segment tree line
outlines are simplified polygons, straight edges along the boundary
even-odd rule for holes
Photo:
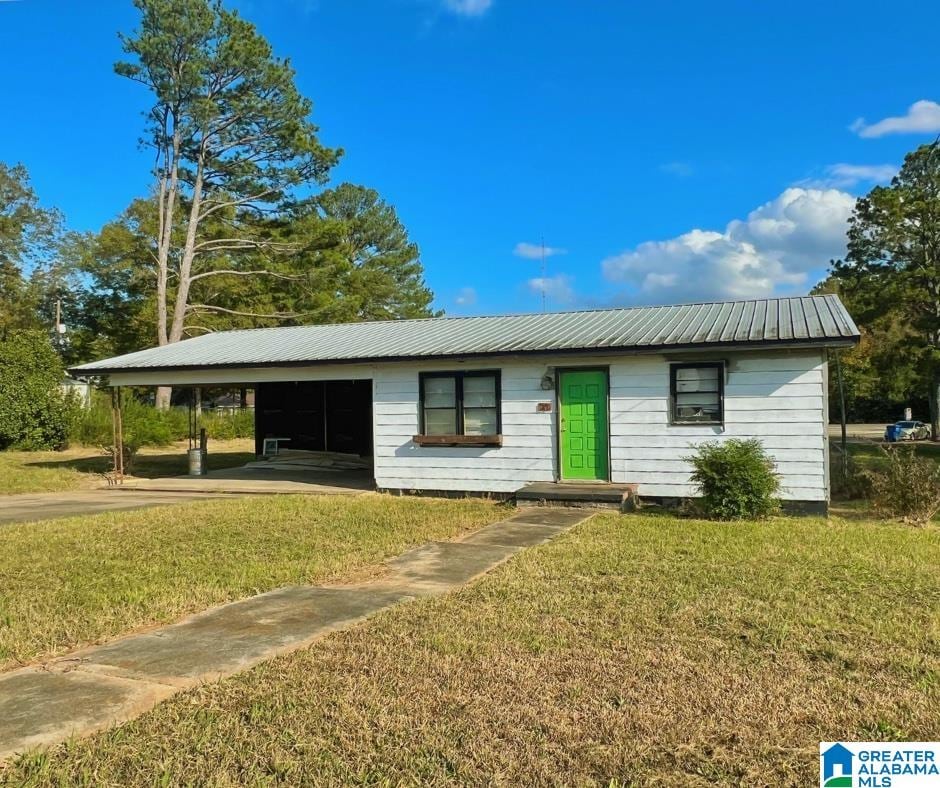
[[[857,422],[901,419],[906,405],[912,408],[916,418],[931,422],[934,440],[940,439],[940,139],[910,152],[889,186],[876,186],[869,194],[858,199],[847,229],[847,253],[844,259],[833,261],[829,275],[815,291],[838,293],[861,328],[862,336],[859,346],[841,354],[848,420]],[[830,401],[838,402],[834,391]]]
[[[289,61],[277,57],[257,28],[217,0],[133,0],[141,15],[138,30],[120,37],[127,59],[115,64],[116,74],[139,83],[152,97],[141,142],[154,153],[153,187],[95,234],[69,231],[59,211],[42,207],[23,165],[0,165],[0,333],[52,326],[58,302],[71,325],[66,343],[57,335],[63,358],[72,362],[172,343],[202,333],[231,328],[430,316],[433,296],[424,281],[419,252],[393,208],[373,189],[350,183],[329,185],[330,174],[344,152],[324,146],[311,119],[312,103],[298,91]],[[168,390],[158,393],[158,405],[168,405]]]

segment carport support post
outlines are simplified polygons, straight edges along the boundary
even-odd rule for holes
[[[124,457],[122,411],[122,397],[120,387],[112,387],[112,415],[113,437],[113,456],[114,474],[116,483],[123,483],[124,467]]]

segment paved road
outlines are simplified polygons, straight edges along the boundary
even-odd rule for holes
[[[99,489],[97,490],[0,496],[0,525],[19,522],[24,522],[111,511],[131,510],[156,506],[185,503],[217,496],[209,494],[186,492],[174,493]]]
[[[883,439],[886,423],[881,423],[877,424],[847,424],[847,437],[850,439],[858,439],[879,440]],[[838,424],[828,424],[829,437],[832,439],[837,439],[841,437],[841,426]]]

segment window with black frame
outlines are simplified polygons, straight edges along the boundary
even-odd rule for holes
[[[426,436],[494,436],[500,433],[500,376],[498,371],[438,373],[423,373],[420,378],[422,426],[422,434]]]
[[[674,364],[670,366],[671,422],[675,424],[721,424],[723,420],[723,401],[724,365],[720,362],[713,363],[683,364]]]

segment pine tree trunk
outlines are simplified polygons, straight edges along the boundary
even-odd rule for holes
[[[168,410],[171,404],[172,388],[170,387],[159,387],[156,389],[155,400],[155,407],[159,410]]]
[[[931,423],[932,427],[931,432],[932,441],[940,441],[940,376],[935,376],[930,386],[928,397]]]

